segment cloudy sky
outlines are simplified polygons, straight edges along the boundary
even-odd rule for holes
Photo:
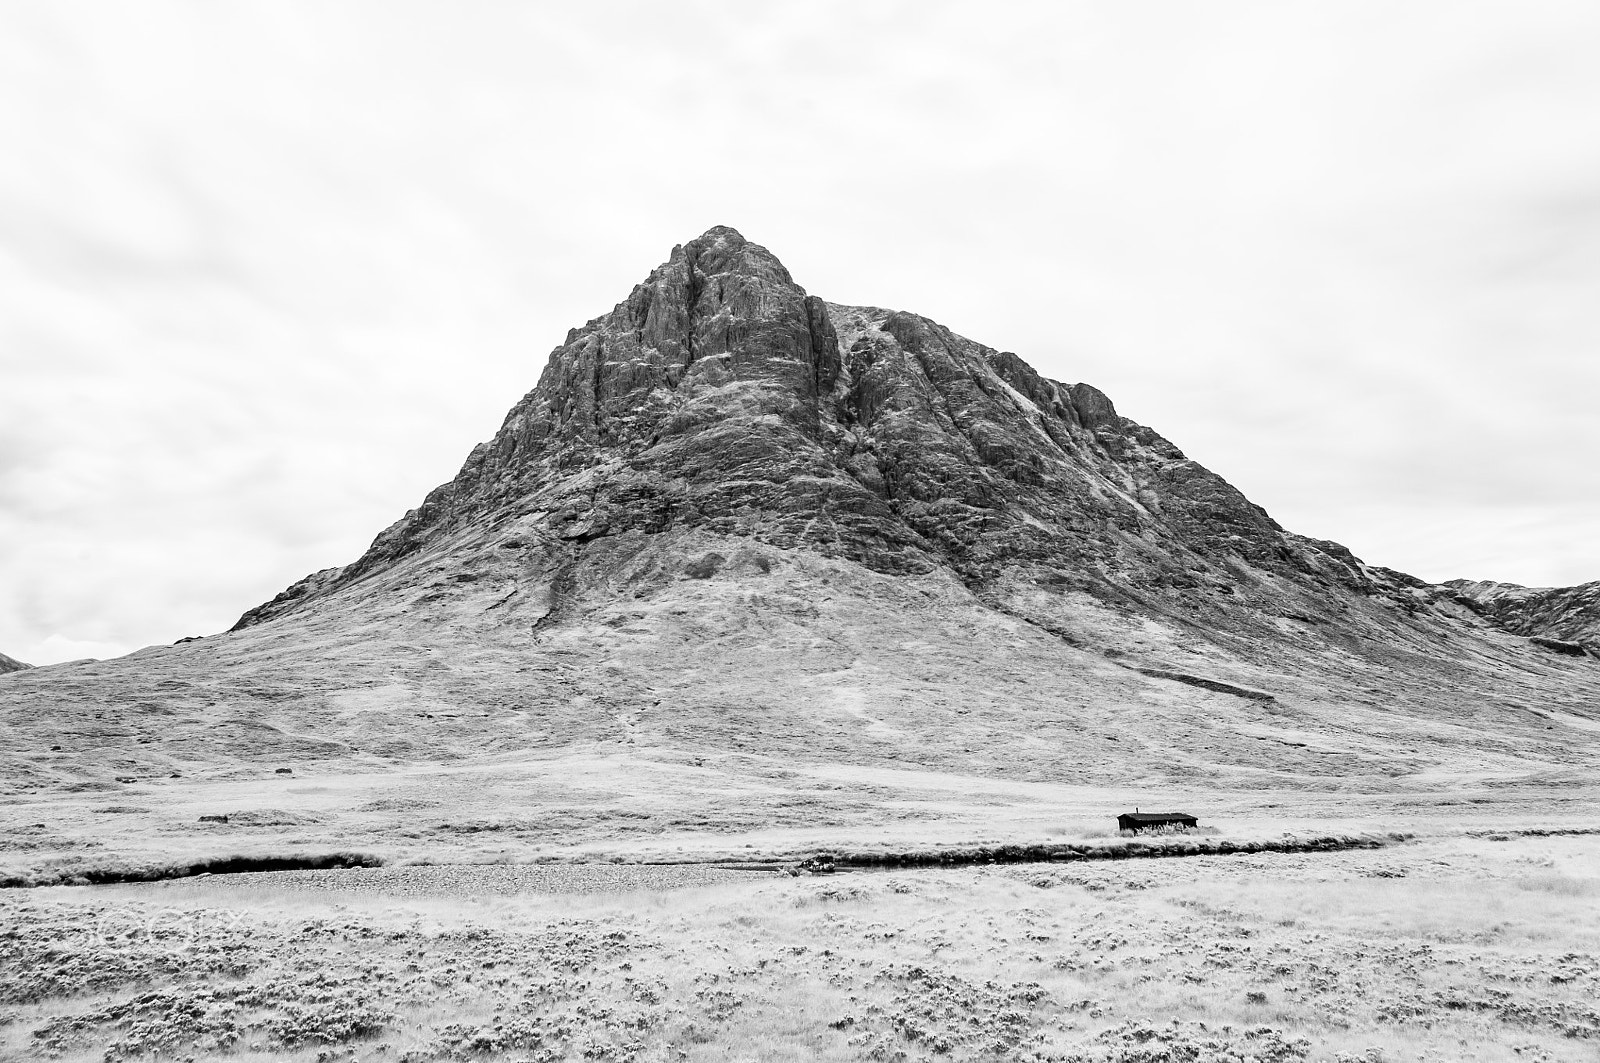
[[[773,249],[806,288],[831,300],[914,309],[1067,381],[1090,381],[1300,532],[1344,542],[1363,558],[1437,580],[1466,575],[1548,586],[1600,580],[1600,5],[1576,2],[842,3],[82,3],[48,0],[0,7],[0,652],[38,663],[102,655],[219,630],[305,572],[349,561],[495,429],[569,328],[607,310],[677,244],[722,223]]]

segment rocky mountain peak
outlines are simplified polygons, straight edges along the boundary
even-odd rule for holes
[[[994,606],[1068,634],[1064,595],[1081,593],[1123,610],[1182,617],[1208,630],[1347,615],[1351,599],[1380,599],[1405,615],[1436,607],[1420,580],[1363,564],[1340,546],[1288,534],[1260,508],[1155,432],[1120,415],[1110,398],[1087,383],[1065,384],[1042,376],[1017,355],[978,344],[915,312],[829,304],[799,286],[774,254],[728,227],[716,227],[678,247],[611,311],[573,330],[552,353],[536,387],[512,408],[496,436],[472,451],[459,474],[381,535],[355,564],[314,574],[241,618],[241,627],[295,611],[335,594],[396,593],[447,568],[469,583],[492,571],[510,580],[547,580],[613,548],[673,550],[671,537],[692,531],[843,559],[886,574],[949,573]]]

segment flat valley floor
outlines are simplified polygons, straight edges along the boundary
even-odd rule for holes
[[[564,1060],[1045,1060],[1141,1063],[1225,1060],[1587,1060],[1600,1058],[1600,835],[1550,836],[1458,832],[1367,850],[801,875],[616,865],[426,867],[220,876],[149,884],[0,890],[0,1055],[9,1060]]]

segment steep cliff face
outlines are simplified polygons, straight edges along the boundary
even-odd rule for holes
[[[1416,580],[1363,565],[1338,546],[1288,534],[1259,507],[1152,430],[1119,415],[1111,399],[1087,384],[1068,385],[1042,377],[1016,355],[985,347],[916,314],[825,303],[800,287],[772,254],[729,228],[717,228],[679,248],[611,312],[572,332],[552,356],[536,388],[512,409],[495,438],[475,449],[456,478],[379,536],[364,556],[345,568],[316,573],[240,618],[240,628],[283,615],[353,588],[395,585],[383,574],[449,540],[455,561],[492,567],[513,550],[542,572],[554,573],[595,540],[696,529],[784,548],[801,547],[893,575],[948,571],[988,601],[1046,622],[1032,588],[1083,594],[1128,608],[1170,610],[1211,627],[1259,626],[1263,617],[1345,614],[1351,597],[1385,599],[1407,613],[1429,608]]]
[[[1448,581],[1439,588],[1511,632],[1539,640],[1562,642],[1586,648],[1590,654],[1600,658],[1600,581],[1564,588],[1530,588],[1515,584],[1464,580]]]

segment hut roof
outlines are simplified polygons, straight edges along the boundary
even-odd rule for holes
[[[1156,823],[1169,822],[1176,819],[1192,819],[1197,818],[1185,812],[1167,812],[1153,813],[1133,812],[1121,814],[1118,818],[1140,823]]]

